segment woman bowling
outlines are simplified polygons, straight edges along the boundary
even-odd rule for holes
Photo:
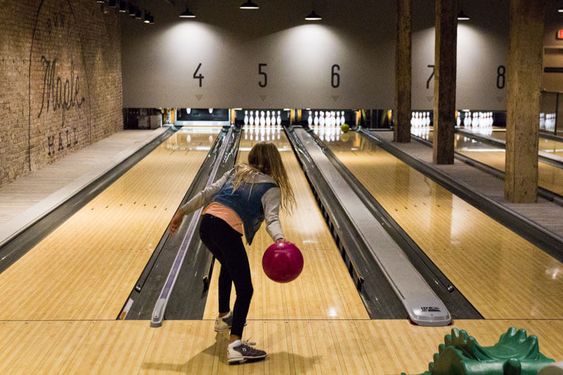
[[[265,351],[254,348],[251,343],[241,339],[253,293],[253,289],[248,258],[241,237],[244,232],[248,245],[251,244],[255,234],[265,219],[267,231],[274,241],[284,241],[284,236],[279,219],[279,208],[290,210],[295,203],[294,194],[281,159],[281,155],[273,143],[256,143],[248,155],[248,164],[240,164],[225,174],[213,184],[205,188],[179,209],[172,220],[170,228],[172,233],[176,232],[182,221],[184,216],[205,205],[200,227],[200,238],[222,266],[219,279],[219,314],[215,324],[215,331],[220,332],[231,328],[227,355],[229,364],[240,363],[250,360],[264,359],[267,355]],[[233,311],[230,310],[230,298],[232,282],[235,286],[236,298]]]

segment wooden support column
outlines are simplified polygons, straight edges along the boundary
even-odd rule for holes
[[[456,78],[457,46],[457,2],[452,0],[435,0],[435,13],[436,17],[435,26],[435,68],[434,91],[434,116],[433,161],[437,164],[453,164],[454,158],[454,133],[456,104]]]
[[[510,36],[508,57],[507,84],[507,123],[506,148],[505,199],[517,203],[535,202],[537,197],[538,169],[538,121],[540,109],[540,91],[542,74],[545,0],[510,0]]]
[[[395,94],[396,122],[394,128],[394,142],[410,142],[411,138],[410,134],[411,102],[411,92],[412,70],[411,54],[412,48],[412,0],[397,0],[397,29],[396,52],[396,63],[395,72],[396,90]]]

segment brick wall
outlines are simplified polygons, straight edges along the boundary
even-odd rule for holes
[[[120,16],[114,11],[104,15],[97,3],[91,0],[22,0],[4,2],[0,16],[0,186],[63,157],[68,154],[122,129],[122,100]]]

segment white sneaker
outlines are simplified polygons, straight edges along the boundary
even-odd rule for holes
[[[255,343],[252,343],[248,341],[241,340],[237,340],[227,346],[227,352],[228,364],[243,363],[249,360],[254,361],[263,359],[267,357],[267,353],[265,351],[254,348]]]
[[[230,329],[232,327],[232,323],[233,319],[232,311],[230,311],[226,316],[220,317],[216,319],[214,328],[215,332],[223,332]]]

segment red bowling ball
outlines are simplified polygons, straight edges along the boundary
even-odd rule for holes
[[[304,261],[302,254],[298,247],[293,243],[286,241],[280,241],[269,246],[265,252],[262,259],[262,264],[265,274],[272,280],[281,283],[286,283],[295,279],[299,276],[303,269]]]

